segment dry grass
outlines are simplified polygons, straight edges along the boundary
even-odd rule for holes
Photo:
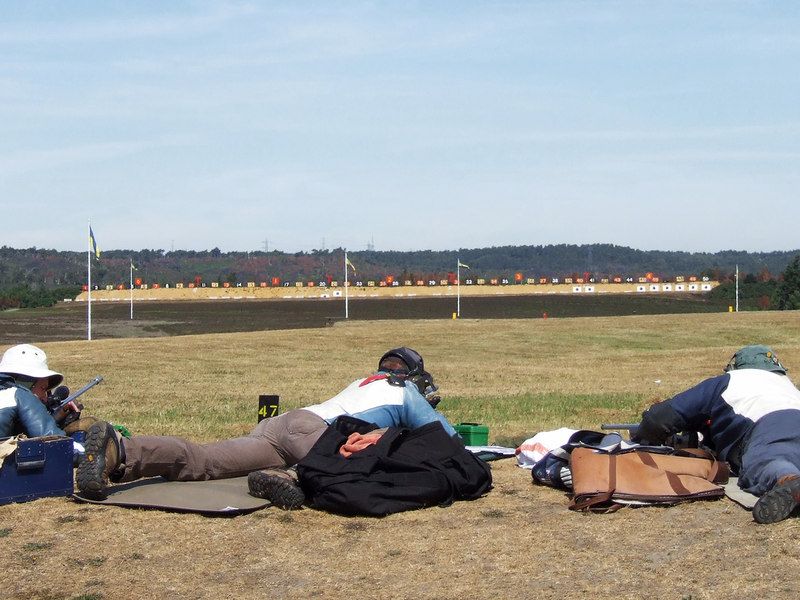
[[[0,535],[7,553],[0,577],[1,598],[84,598],[344,597],[360,592],[376,598],[578,598],[593,595],[640,598],[798,597],[798,520],[757,527],[748,513],[727,501],[623,511],[609,516],[570,514],[564,494],[531,485],[529,473],[506,461],[494,464],[495,489],[479,501],[373,519],[342,518],[310,510],[288,513],[272,509],[228,519],[79,505],[63,498],[0,507]],[[643,406],[718,372],[738,346],[756,342],[772,344],[785,364],[800,370],[800,330],[797,313],[742,313],[736,314],[502,321],[421,321],[348,323],[325,329],[44,344],[53,364],[66,373],[74,388],[98,373],[107,379],[85,398],[92,413],[127,425],[136,433],[176,434],[203,441],[245,433],[254,425],[258,393],[279,393],[285,409],[323,400],[375,365],[378,356],[391,345],[409,345],[421,350],[445,397],[441,407],[452,421],[473,420],[489,423],[493,440],[518,438],[561,425],[596,428],[600,421],[633,419]]]

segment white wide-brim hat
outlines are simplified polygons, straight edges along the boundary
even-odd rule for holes
[[[20,344],[6,350],[0,362],[0,373],[15,374],[37,379],[48,378],[48,389],[52,389],[63,381],[63,375],[49,369],[45,352],[38,347],[28,344]]]

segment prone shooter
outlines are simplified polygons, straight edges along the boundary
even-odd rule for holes
[[[38,347],[28,344],[20,344],[9,348],[4,352],[0,361],[0,438],[23,434],[29,437],[70,434],[77,431],[85,431],[96,420],[90,417],[81,418],[82,405],[75,399],[103,379],[98,378],[71,396],[68,389],[62,386],[57,388],[63,380],[63,375],[49,368],[46,354]],[[48,393],[55,388],[54,393]]]
[[[662,443],[676,432],[689,431],[702,433],[706,444],[716,452],[720,460],[727,461],[738,476],[739,488],[760,498],[753,507],[754,520],[761,524],[780,522],[795,513],[800,506],[800,392],[787,375],[787,370],[770,347],[762,345],[748,345],[734,353],[721,375],[713,376],[665,401],[655,404],[643,413],[642,422],[631,430],[631,440],[639,442]]]

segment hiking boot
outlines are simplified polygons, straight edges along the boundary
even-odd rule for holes
[[[62,428],[67,435],[71,436],[77,432],[84,432],[84,435],[90,428],[90,427],[99,421],[97,418],[89,416],[82,416],[66,424]]]
[[[305,495],[298,483],[297,472],[293,469],[282,469],[274,468],[252,472],[248,476],[249,493],[256,497],[269,500],[274,505],[283,509],[296,509],[301,507],[305,501]]]
[[[763,524],[774,523],[788,518],[800,503],[800,475],[788,475],[780,478],[774,487],[759,498],[753,509],[753,515],[755,522]]]
[[[110,423],[99,421],[90,426],[86,433],[85,444],[85,453],[77,468],[76,475],[76,480],[79,491],[87,498],[97,500],[105,499],[107,495],[106,491],[109,481],[109,476],[120,468],[120,447],[116,432]]]

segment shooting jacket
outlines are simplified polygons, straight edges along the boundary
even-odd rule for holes
[[[740,487],[758,496],[770,489],[778,477],[788,474],[800,474],[800,392],[786,375],[759,369],[741,369],[708,379],[664,402],[655,405],[643,413],[642,422],[637,433],[638,438],[653,443],[662,442],[671,434],[681,431],[698,431],[704,434],[704,443],[715,451],[720,459],[729,462],[734,470],[738,472]]]
[[[737,456],[735,449],[747,436],[756,422],[769,414],[786,411],[800,414],[800,392],[785,375],[758,369],[741,369],[708,379],[662,403],[655,405],[644,413],[638,435],[646,440],[660,442],[673,433],[680,431],[700,431],[704,433],[705,442],[715,449],[720,459],[729,460]]]
[[[415,385],[401,380],[396,380],[386,373],[380,372],[369,377],[356,380],[334,397],[322,403],[303,408],[321,417],[329,424],[344,414],[383,427],[403,427],[416,428],[432,422],[440,422],[449,436],[457,434],[454,429],[442,414],[434,410]]]
[[[40,400],[29,390],[16,384],[13,378],[5,374],[0,374],[0,438],[13,436],[23,433],[29,437],[36,437],[50,435],[65,435]]]

